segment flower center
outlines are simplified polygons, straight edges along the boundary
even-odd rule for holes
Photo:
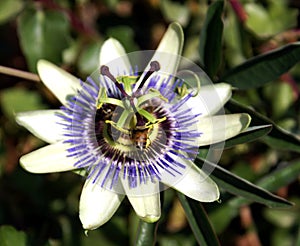
[[[196,94],[184,87],[185,81],[172,75],[167,75],[163,73],[153,73],[159,70],[159,62],[152,61],[149,70],[140,76],[130,75],[114,77],[110,72],[108,66],[102,66],[99,73],[93,77],[88,77],[86,83],[82,83],[82,87],[77,96],[69,100],[67,107],[62,107],[63,114],[59,115],[63,121],[66,131],[65,135],[67,138],[65,142],[72,145],[68,148],[69,156],[76,156],[79,160],[73,165],[77,168],[85,169],[89,178],[93,177],[93,182],[97,182],[103,187],[113,189],[117,192],[122,192],[123,186],[119,188],[119,180],[127,180],[130,188],[134,188],[143,183],[166,178],[176,181],[177,175],[181,176],[186,167],[185,159],[192,159],[198,152],[197,142],[193,140],[201,135],[197,127],[198,115],[193,114],[192,108],[185,103]]]
[[[115,98],[108,98],[105,93],[101,92],[99,94],[96,117],[95,118],[95,130],[99,146],[101,146],[102,140],[111,145],[124,152],[139,150],[141,151],[146,150],[157,136],[159,128],[159,124],[167,119],[165,115],[159,118],[160,115],[153,111],[160,106],[161,100],[156,99],[157,96],[162,97],[159,91],[155,90],[148,90],[144,94],[143,86],[146,80],[150,77],[152,73],[159,70],[161,65],[156,61],[150,62],[150,69],[147,71],[136,90],[132,93],[130,83],[135,83],[138,77],[131,76],[130,80],[126,79],[130,76],[122,76],[117,79],[111,74],[108,66],[102,66],[100,69],[100,73],[110,79],[115,85],[121,93],[122,101]],[[122,81],[126,89],[118,82]]]
[[[97,110],[95,120],[95,131],[98,145],[101,149],[103,146],[103,142],[127,154],[130,152],[139,151],[145,151],[154,146],[155,141],[163,141],[163,134],[160,132],[169,132],[173,121],[168,117],[168,113],[164,108],[160,106],[162,100],[155,99],[143,104],[140,108],[151,115],[156,121],[156,123],[152,123],[143,116],[139,114],[132,114],[128,116],[124,125],[122,128],[117,126],[118,121],[122,115],[123,109],[111,104],[104,104]]]

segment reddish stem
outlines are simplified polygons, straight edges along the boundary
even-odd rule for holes
[[[240,2],[239,0],[229,0],[230,3],[234,11],[241,22],[244,23],[247,19],[248,17],[246,11],[245,11],[243,6]]]
[[[42,4],[45,7],[49,9],[56,10],[63,12],[67,15],[70,20],[71,25],[77,32],[82,33],[88,36],[94,36],[96,33],[96,31],[92,28],[86,25],[81,21],[79,17],[70,10],[61,6],[52,0],[36,0],[36,2],[38,2]]]
[[[293,91],[293,96],[296,101],[299,97],[299,93],[300,95],[299,89],[297,83],[291,75],[292,74],[286,73],[282,75],[281,76],[281,80],[286,83],[288,83],[291,87]]]

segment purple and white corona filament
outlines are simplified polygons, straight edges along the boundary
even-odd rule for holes
[[[186,102],[197,93],[191,91],[179,96],[178,92],[186,85],[184,80],[171,75],[162,79],[159,73],[159,61],[152,61],[149,71],[144,72],[142,81],[136,89],[136,83],[140,77],[135,74],[120,76],[116,78],[111,74],[108,66],[102,66],[97,81],[89,77],[76,96],[69,100],[67,106],[62,107],[63,114],[58,115],[61,119],[60,123],[65,126],[65,135],[68,139],[64,141],[73,147],[68,148],[69,156],[76,156],[79,160],[73,165],[77,168],[85,168],[88,174],[87,178],[93,178],[93,182],[101,185],[101,187],[113,189],[120,182],[119,178],[127,180],[129,188],[136,188],[140,183],[159,182],[166,173],[179,179],[186,165],[176,159],[192,159],[198,153],[198,146],[193,139],[200,137],[201,133],[195,126],[199,115],[191,114],[191,108],[186,107]]]

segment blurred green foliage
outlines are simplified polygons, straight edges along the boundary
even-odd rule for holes
[[[36,175],[25,172],[18,164],[19,157],[45,144],[17,125],[13,117],[15,112],[60,107],[59,103],[51,93],[40,84],[23,79],[0,74],[1,83],[0,92],[0,245],[151,245],[156,241],[158,245],[194,245],[200,242],[204,245],[264,245],[300,245],[300,201],[299,197],[300,151],[300,84],[299,47],[300,27],[299,2],[295,0],[228,0],[224,1],[192,0],[101,1],[39,0],[0,0],[0,65],[36,73],[36,60],[43,58],[51,61],[83,79],[97,68],[98,52],[104,40],[109,37],[117,38],[129,52],[141,49],[155,49],[168,24],[176,20],[183,26],[185,34],[184,55],[203,68],[214,82],[224,81],[235,86],[233,98],[225,107],[228,112],[248,112],[253,120],[249,131],[238,137],[228,141],[219,166],[212,175],[221,188],[222,194],[220,203],[198,204],[171,190],[164,191],[162,217],[158,223],[151,225],[141,223],[126,200],[107,224],[85,236],[78,217],[78,201],[84,179],[73,173]],[[280,207],[289,206],[282,210],[266,207],[265,205]],[[286,200],[295,203],[292,208]],[[266,190],[273,192],[278,196],[270,194]]]

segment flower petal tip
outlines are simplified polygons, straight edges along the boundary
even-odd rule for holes
[[[79,79],[69,73],[61,68],[50,62],[46,60],[39,60],[37,63],[37,70],[40,77],[42,81],[49,90],[59,99],[61,103],[65,105],[67,102],[67,98],[71,95],[76,95],[77,91],[81,89],[81,85]]]
[[[155,193],[150,195],[139,197],[138,195],[137,197],[126,194],[129,200],[137,215],[143,220],[149,223],[153,223],[157,221],[160,218],[161,214],[160,193]],[[155,188],[157,188],[156,185]]]
[[[22,156],[19,161],[22,168],[29,172],[33,173],[37,173],[33,168],[32,170],[32,166],[29,164],[31,163],[26,160],[27,158],[26,156]]]
[[[101,226],[103,224],[95,223],[87,223],[85,222],[81,219],[82,226],[85,232],[85,235],[88,236],[88,232],[92,230],[94,230]]]
[[[242,126],[241,132],[247,129],[249,126],[251,122],[251,116],[249,114],[243,113],[242,113],[240,117],[240,123],[241,121],[243,128]]]
[[[174,22],[169,25],[169,26],[159,45],[156,51],[170,53],[176,55],[181,54],[183,46],[184,39],[184,35],[183,30],[180,24],[176,22]]]
[[[204,202],[208,203],[217,201],[220,198],[220,194],[219,189],[216,183],[214,183],[210,178],[208,182],[209,183],[209,187],[206,183],[205,185],[207,186],[205,190],[204,189],[196,195],[192,196],[188,195],[190,194],[184,194],[190,196],[191,198],[196,200],[200,202]]]
[[[220,194],[219,189],[216,183],[209,176],[209,175],[204,172],[193,163],[188,161],[184,161],[186,162],[186,166],[190,166],[185,175],[177,183],[171,184],[166,184],[172,187],[186,196],[191,198],[200,202],[213,202],[219,199]]]
[[[117,210],[123,199],[125,195],[118,194],[111,191],[103,188],[98,184],[93,182],[93,177],[92,177],[86,181],[81,194],[79,205],[79,217],[83,227],[83,229],[88,230],[92,230],[96,229],[104,224],[110,220]]]
[[[220,99],[223,99],[223,104],[224,104],[231,98],[232,94],[232,86],[230,84],[224,83],[219,83],[217,87],[218,88],[219,88],[218,94],[219,94]]]
[[[57,70],[55,69],[61,69],[59,68],[53,63],[49,61],[42,59],[41,59],[37,61],[37,69],[38,73],[42,80],[44,78],[43,73],[45,73],[47,71],[53,70],[53,69]]]
[[[177,22],[174,22],[170,24],[169,27],[169,28],[174,30],[177,34],[179,34],[180,37],[183,41],[184,35],[183,30],[181,25]]]
[[[144,221],[148,223],[153,223],[157,222],[160,218],[160,214],[159,216],[151,215],[146,215],[148,216],[140,217],[143,221]]]
[[[50,65],[51,67],[52,63],[46,60],[42,59],[41,59],[37,61],[37,68],[40,69],[44,66],[49,66]]]
[[[116,39],[114,38],[110,38],[106,40],[103,44],[101,48],[101,51],[99,52],[103,52],[107,50],[112,51],[112,50],[117,51],[121,51],[121,55],[124,55],[125,54],[125,50],[121,43]]]
[[[112,74],[117,75],[119,75],[118,67],[122,67],[124,71],[122,71],[126,74],[129,74],[131,66],[125,50],[121,43],[117,40],[113,38],[108,38],[103,44],[100,50],[99,59],[99,66],[106,65],[113,61],[119,65],[115,69],[114,67],[116,66],[112,66],[111,69]]]
[[[75,168],[73,164],[76,162],[76,158],[68,157],[66,155],[66,151],[67,145],[61,142],[57,142],[59,143],[51,144],[46,146],[29,153],[25,155],[20,158],[20,165],[26,170],[32,173],[47,173],[60,172],[74,170]]]
[[[218,186],[215,183],[215,191],[213,192],[208,193],[205,199],[204,199],[200,202],[214,202],[219,200],[220,198],[220,194]]]
[[[101,226],[107,222],[109,221],[112,216],[113,215],[109,215],[102,213],[102,216],[98,215],[92,215],[88,209],[87,207],[85,210],[81,208],[79,213],[79,217],[82,224],[83,229],[86,231],[94,230]]]
[[[30,153],[21,157],[19,161],[22,168],[27,171],[31,173],[47,173],[47,171],[42,168],[38,165],[35,165],[36,160]]]
[[[57,118],[56,114],[61,111],[57,110],[38,110],[34,111],[31,111],[15,113],[15,119],[18,124],[28,129],[32,134],[46,142],[50,143],[54,143],[62,140],[63,131],[61,127],[57,122]]]

